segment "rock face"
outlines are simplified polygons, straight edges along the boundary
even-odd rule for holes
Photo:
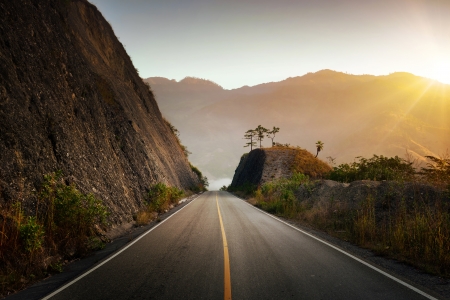
[[[232,188],[242,187],[246,185],[257,186],[269,181],[275,180],[281,178],[289,178],[294,172],[298,172],[307,175],[312,178],[321,178],[323,174],[331,171],[331,167],[315,157],[307,151],[301,148],[279,147],[266,148],[256,149],[242,156],[239,164],[235,172],[231,185]]]
[[[249,153],[242,156],[238,166],[236,169],[232,182],[230,186],[233,188],[240,187],[245,185],[256,186],[260,184],[262,176],[264,169],[264,164],[266,156],[264,150],[260,149],[255,149]]]
[[[33,209],[34,192],[41,185],[44,174],[60,170],[64,171],[66,183],[74,182],[81,191],[93,193],[109,207],[111,212],[111,222],[116,224],[131,220],[132,216],[144,203],[144,193],[150,184],[160,182],[186,189],[197,184],[199,180],[192,171],[175,136],[163,119],[150,88],[143,83],[122,45],[115,36],[111,27],[94,6],[85,0],[16,0],[0,2],[0,202],[22,201],[27,209]]]

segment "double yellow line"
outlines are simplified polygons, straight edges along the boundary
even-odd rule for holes
[[[216,194],[216,200],[218,212],[220,223],[222,235],[224,251],[224,299],[227,300],[231,300],[231,285],[230,266],[229,259],[228,246],[225,232],[224,228],[221,214],[218,200],[217,193]]]

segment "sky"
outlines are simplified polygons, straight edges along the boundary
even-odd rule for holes
[[[450,0],[242,0],[88,0],[97,7],[110,24],[129,55],[142,78],[159,76],[179,80],[189,76],[211,80],[228,89],[280,80],[326,69],[356,74],[387,75],[394,72],[408,72],[450,84]]]

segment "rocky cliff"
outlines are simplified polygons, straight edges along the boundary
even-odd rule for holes
[[[298,172],[307,175],[312,178],[320,178],[325,174],[331,170],[331,167],[322,161],[316,158],[309,152],[301,148],[283,147],[266,148],[256,149],[242,156],[239,164],[236,170],[231,184],[231,188],[237,188],[248,185],[251,186],[257,186],[276,179],[283,178],[289,178],[294,172]]]
[[[34,193],[41,185],[44,174],[59,170],[63,171],[67,183],[75,183],[81,191],[92,193],[103,201],[111,211],[110,221],[116,224],[131,220],[132,216],[144,203],[144,194],[149,185],[159,182],[185,189],[195,185],[198,181],[180,147],[176,138],[163,119],[150,88],[143,83],[121,43],[117,39],[111,27],[94,5],[84,0],[15,0],[0,2],[0,203],[22,201],[26,209],[33,210]]]

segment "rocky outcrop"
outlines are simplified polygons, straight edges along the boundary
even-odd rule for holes
[[[107,205],[111,212],[110,221],[116,224],[131,220],[132,216],[144,203],[144,193],[150,184],[160,182],[186,189],[197,184],[199,180],[192,171],[175,136],[164,121],[149,87],[143,83],[122,45],[115,36],[111,27],[94,6],[85,0],[16,0],[0,2],[0,144],[0,202],[22,201],[26,209],[32,210],[34,206],[34,192],[41,186],[44,174],[60,170],[65,174],[67,183],[74,183],[84,192],[93,193]]]
[[[256,149],[242,156],[239,164],[236,170],[231,184],[231,188],[236,188],[244,186],[257,186],[269,181],[275,180],[281,178],[289,178],[295,172],[301,173],[307,175],[312,178],[320,178],[325,174],[331,170],[331,167],[315,157],[307,151],[298,147],[294,148],[288,147],[274,147],[270,148],[264,148]]]
[[[230,187],[234,188],[241,187],[247,185],[252,186],[256,186],[260,184],[262,176],[264,169],[264,164],[266,156],[264,150],[260,149],[256,149],[247,154],[244,154],[241,158],[238,166],[233,177]]]

